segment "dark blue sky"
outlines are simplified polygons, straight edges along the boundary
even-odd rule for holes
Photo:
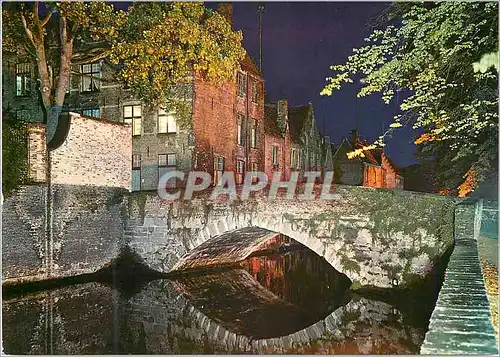
[[[365,38],[372,32],[368,26],[390,3],[376,2],[266,2],[263,17],[263,72],[266,82],[266,91],[270,101],[287,98],[292,107],[312,102],[320,131],[337,144],[356,126],[356,94],[360,85],[355,83],[346,86],[329,97],[319,95],[326,82],[324,78],[331,76],[330,65],[343,63],[354,48],[362,46]],[[383,125],[387,128],[399,106],[394,99],[388,106],[384,104],[378,95],[357,99],[357,127],[361,135],[372,141],[381,134]],[[245,48],[258,64],[258,22],[256,2],[233,2],[233,27],[243,31]],[[416,148],[412,139],[414,134],[411,128],[404,128],[397,131],[394,137],[386,141],[386,151],[397,166],[406,166],[415,162],[413,154]],[[131,2],[114,3],[125,10]],[[218,2],[208,2],[206,6],[216,9]]]
[[[343,63],[353,48],[364,45],[363,39],[371,33],[367,25],[389,5],[389,3],[373,2],[362,3],[358,2],[347,3],[335,2],[310,3],[290,2],[273,2],[265,4],[265,10],[263,14],[263,72],[266,82],[266,91],[271,102],[286,97],[292,106],[302,105],[312,101],[320,131],[330,136],[331,140],[337,143],[356,125],[356,94],[360,84],[351,84],[329,97],[318,95],[326,83],[325,78],[331,75],[330,65]],[[358,99],[358,129],[361,135],[373,141],[381,134],[383,123],[386,129],[399,108],[395,101],[386,106],[378,95]],[[258,28],[257,3],[233,2],[234,28],[243,30],[245,48],[258,64]],[[396,136],[386,142],[386,151],[397,165],[405,166],[415,162],[413,155],[415,148],[412,138],[414,133],[408,128],[399,130]]]

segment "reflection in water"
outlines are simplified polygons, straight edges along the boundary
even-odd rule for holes
[[[275,254],[250,258],[237,269],[180,277],[173,281],[165,279],[147,280],[136,286],[93,282],[62,287],[11,298],[3,302],[3,347],[6,354],[98,354],[121,353],[144,354],[257,353],[306,353],[353,354],[364,353],[417,354],[427,329],[421,324],[415,324],[390,303],[350,294],[346,289],[350,283],[346,277],[333,270],[326,262],[310,251],[299,249],[279,255]]]

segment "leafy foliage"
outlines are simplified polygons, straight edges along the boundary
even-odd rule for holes
[[[408,95],[400,105],[401,113],[395,116],[389,130],[373,144],[382,147],[385,136],[403,126],[409,125],[423,134],[415,140],[415,144],[423,146],[423,150],[447,159],[440,161],[443,166],[438,169],[446,173],[443,185],[460,185],[462,179],[472,190],[484,178],[497,158],[498,118],[498,73],[492,65],[491,55],[481,61],[483,55],[498,52],[498,3],[451,2],[415,3],[396,3],[383,30],[376,30],[366,39],[367,45],[354,50],[345,63],[331,67],[335,74],[327,79],[327,84],[320,94],[330,95],[347,83],[352,83],[355,76],[361,75],[362,86],[357,97],[361,97],[380,92],[385,103],[389,103],[398,91],[405,91]]]
[[[25,183],[27,179],[27,140],[26,123],[16,120],[10,110],[3,110],[2,115],[2,192],[4,196],[8,196],[14,189],[20,185]]]
[[[230,25],[219,13],[208,10],[200,3],[181,3],[177,2],[163,3],[136,3],[129,11],[127,22],[123,30],[122,40],[113,47],[111,59],[117,64],[123,64],[121,76],[140,97],[151,103],[160,104],[167,98],[176,97],[175,84],[189,81],[195,74],[201,75],[207,80],[217,82],[229,79],[245,53],[241,45],[242,35],[240,31],[233,32]]]
[[[117,78],[122,79],[133,91],[135,95],[149,104],[162,105],[170,101],[171,107],[180,113],[185,113],[185,106],[177,85],[197,75],[209,81],[219,81],[230,78],[245,52],[241,44],[242,32],[233,32],[229,23],[219,14],[206,9],[202,3],[162,2],[134,3],[127,12],[115,9],[112,4],[102,1],[66,1],[55,3],[36,2],[32,3],[13,3],[3,7],[3,48],[5,52],[31,56],[37,65],[42,91],[42,98],[46,109],[62,106],[69,81],[72,65],[104,60],[117,69]],[[59,72],[50,75],[55,68]],[[73,72],[74,76],[82,74]]]

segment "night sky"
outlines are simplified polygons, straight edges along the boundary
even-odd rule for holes
[[[325,78],[331,76],[330,65],[343,63],[354,48],[364,45],[363,39],[372,32],[368,26],[390,4],[382,2],[353,2],[349,3],[337,2],[308,3],[292,2],[267,2],[263,15],[263,71],[267,96],[271,102],[285,97],[289,102],[289,106],[297,106],[312,102],[321,134],[328,135],[334,143],[338,144],[356,125],[361,135],[371,141],[375,140],[382,132],[383,125],[387,128],[399,106],[395,99],[388,105],[384,104],[378,95],[357,99],[357,121],[356,117],[356,94],[359,88],[357,83],[350,84],[330,97],[318,95],[326,83]],[[243,31],[244,46],[258,65],[258,19],[256,2],[233,2],[233,28]],[[397,130],[397,136],[386,140],[386,152],[397,166],[405,166],[416,162],[413,155],[415,148],[411,127]],[[214,9],[219,5],[215,2],[208,2],[207,6]],[[129,3],[115,3],[124,10]]]
[[[340,143],[343,136],[348,136],[350,130],[356,126],[356,95],[359,85],[355,83],[348,85],[330,97],[318,95],[326,83],[325,78],[331,75],[330,65],[343,63],[351,53],[353,48],[364,45],[363,39],[371,33],[368,23],[379,15],[390,4],[381,2],[353,2],[349,3],[337,2],[310,3],[288,2],[266,3],[263,15],[263,72],[266,82],[266,91],[270,101],[286,98],[292,107],[312,102],[320,131],[329,136],[334,143]],[[394,99],[388,106],[384,104],[377,94],[366,98],[357,98],[357,126],[360,134],[370,140],[374,140],[381,134],[383,124],[387,128],[399,106]],[[233,2],[234,28],[243,31],[245,47],[257,64],[259,55],[257,3],[243,2]],[[411,128],[398,130],[397,135],[386,142],[386,152],[398,166],[406,166],[415,162],[413,155],[415,148],[412,140],[413,134]],[[213,8],[217,4],[208,4]]]

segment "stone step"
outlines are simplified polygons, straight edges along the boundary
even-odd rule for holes
[[[429,325],[429,330],[445,331],[471,332],[491,331],[491,324],[489,319],[469,319],[465,318],[459,319],[449,319],[444,317],[442,318],[436,318],[431,321]]]
[[[490,318],[490,312],[489,308],[481,307],[476,309],[467,307],[455,307],[443,306],[438,303],[435,308],[432,316],[438,318],[450,316],[451,317],[458,317],[467,318],[471,317],[484,318]]]

